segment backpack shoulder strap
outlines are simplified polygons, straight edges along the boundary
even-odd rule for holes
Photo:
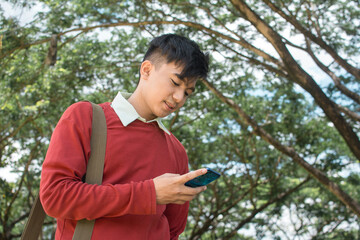
[[[92,103],[93,108],[93,112],[92,129],[90,145],[91,145],[91,154],[88,162],[87,167],[85,182],[91,184],[96,184],[101,185],[102,183],[105,156],[107,135],[107,128],[105,116],[102,107],[96,104]]]
[[[87,169],[86,173],[85,182],[91,184],[96,184],[101,185],[102,183],[104,164],[106,146],[107,130],[106,121],[104,113],[101,107],[97,104],[91,103],[93,107],[92,133],[91,136],[91,153],[90,158],[87,165]],[[79,221],[78,220],[73,237],[73,240],[90,240],[92,235],[93,228],[96,220],[88,220],[84,219]]]
[[[107,129],[105,116],[102,108],[98,105],[90,102],[92,105],[93,114],[91,140],[91,154],[88,162],[85,181],[87,183],[101,185],[102,181],[106,146]],[[43,223],[46,215],[40,201],[39,195],[38,195],[33,205],[28,219],[21,237],[21,240],[37,240],[42,228]],[[95,221],[80,220],[76,227],[73,239],[80,240],[91,239],[92,232]]]
[[[21,240],[37,240],[41,231],[44,220],[46,215],[40,201],[39,195],[37,195],[37,196],[30,212],[30,214],[23,231],[21,236]]]

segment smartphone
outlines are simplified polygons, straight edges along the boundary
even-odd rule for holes
[[[221,174],[209,168],[207,168],[207,173],[203,175],[197,177],[185,183],[186,186],[196,188],[194,187],[198,187],[206,185],[213,181],[217,179],[221,176]]]

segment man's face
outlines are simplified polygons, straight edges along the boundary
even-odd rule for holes
[[[148,75],[144,81],[143,95],[146,109],[148,110],[144,117],[148,120],[160,117],[164,117],[177,110],[184,105],[187,99],[194,91],[196,82],[187,83],[187,82],[182,80],[178,77],[182,71],[182,67],[172,63],[166,63],[154,65],[148,60],[145,67],[148,71]]]

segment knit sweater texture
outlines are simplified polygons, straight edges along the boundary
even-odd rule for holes
[[[103,179],[102,185],[94,185],[83,183],[82,179],[86,172],[87,163],[91,152],[90,143],[92,116],[92,105],[87,102],[81,102],[72,105],[67,109],[59,121],[53,133],[42,170],[40,188],[40,198],[45,211],[49,215],[57,219],[56,240],[63,240],[71,239],[78,219],[96,219],[92,239],[137,239],[146,240],[177,239],[185,228],[189,204],[188,202],[182,205],[173,204],[163,205],[157,205],[155,187],[152,179],[165,173],[171,173],[184,174],[188,172],[188,159],[184,148],[174,135],[168,134],[161,130],[156,122],[146,123],[136,120],[125,128],[109,103],[100,104],[104,111],[107,125],[107,139]]]

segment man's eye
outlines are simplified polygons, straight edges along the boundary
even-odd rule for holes
[[[181,86],[177,83],[176,83],[172,78],[171,80],[175,86]]]

